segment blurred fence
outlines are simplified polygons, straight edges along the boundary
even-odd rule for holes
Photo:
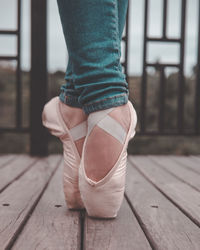
[[[180,38],[168,38],[166,33],[167,25],[167,12],[168,0],[163,0],[162,23],[162,34],[158,37],[152,37],[148,36],[148,28],[149,0],[144,0],[144,29],[143,52],[143,72],[140,87],[140,104],[137,111],[138,111],[139,124],[137,132],[138,135],[200,135],[200,2],[199,0],[198,39],[198,46],[195,88],[195,94],[193,106],[194,111],[193,122],[193,128],[188,131],[184,126],[184,109],[185,87],[184,66],[185,52],[185,24],[186,18],[187,0],[181,0],[181,13]],[[30,153],[34,155],[43,155],[47,154],[48,137],[47,132],[42,125],[41,120],[41,115],[42,109],[47,100],[47,36],[47,0],[31,0],[31,70],[30,93],[30,126],[26,127],[22,126],[22,101],[21,68],[21,16],[21,0],[17,0],[18,4],[17,11],[17,30],[0,30],[0,35],[17,36],[17,56],[0,56],[0,60],[14,60],[17,62],[16,75],[16,98],[15,127],[10,128],[6,127],[0,127],[0,133],[7,133],[13,132],[22,133],[30,133]],[[165,68],[178,68],[178,90],[176,98],[177,100],[177,110],[176,114],[177,124],[176,128],[172,130],[166,129],[165,125],[166,111],[165,105],[166,95],[166,79]],[[148,98],[147,94],[148,82],[148,77],[147,70],[150,66],[154,68],[159,72],[158,110],[157,125],[157,129],[151,132],[148,128],[147,116],[148,108]],[[179,44],[179,63],[149,63],[147,59],[147,48],[149,43],[158,43],[156,42],[167,43],[165,42]],[[125,34],[122,39],[125,46],[123,46],[125,58],[122,64],[129,83],[128,69],[129,43],[129,21],[130,12],[128,7],[127,19],[126,21]]]

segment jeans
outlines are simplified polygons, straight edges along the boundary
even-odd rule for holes
[[[70,106],[82,108],[86,114],[104,109],[127,104],[129,95],[128,84],[125,75],[122,71],[122,66],[120,61],[121,55],[121,42],[123,30],[125,25],[128,2],[128,0],[57,0],[60,17],[69,57],[65,78],[66,83],[61,86],[61,91],[59,97],[62,102]]]

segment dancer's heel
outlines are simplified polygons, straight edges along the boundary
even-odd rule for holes
[[[62,117],[59,107],[59,101],[60,103],[59,97],[53,97],[49,102],[45,104],[42,114],[42,120],[43,124],[49,131],[53,135],[57,137],[62,141],[63,145],[63,154],[64,158],[63,171],[63,179],[62,179],[65,198],[68,209],[84,209],[84,205],[81,199],[78,183],[78,174],[80,161],[80,157],[74,142],[79,139],[85,137],[87,132],[87,125],[86,121],[83,122],[76,126],[71,129],[67,127]]]

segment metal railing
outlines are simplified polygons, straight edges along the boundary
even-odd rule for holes
[[[162,33],[160,38],[148,36],[148,27],[149,5],[149,0],[145,0],[144,15],[144,31],[143,54],[143,70],[141,86],[141,98],[140,121],[140,130],[138,134],[145,135],[200,135],[200,0],[199,5],[198,40],[198,53],[197,64],[196,87],[196,93],[194,105],[195,114],[194,121],[194,126],[193,131],[188,133],[184,128],[184,108],[185,86],[184,68],[185,54],[184,52],[185,48],[185,34],[186,12],[186,8],[187,0],[181,0],[181,21],[180,34],[181,34],[179,38],[168,38],[166,34],[167,26],[167,12],[168,0],[163,0],[162,27]],[[175,132],[174,131],[166,132],[164,127],[165,109],[165,91],[166,85],[165,68],[167,67],[176,67],[179,71],[178,87],[177,102],[177,128]],[[158,130],[153,132],[147,130],[146,116],[147,106],[147,67],[153,67],[160,71],[160,89],[159,102],[158,109],[159,107],[158,124]],[[147,63],[147,47],[149,43],[155,43],[157,42],[167,42],[172,43],[179,44],[179,63]]]
[[[0,60],[8,61],[9,60],[13,60],[17,62],[16,73],[16,113],[15,111],[16,118],[16,122],[15,127],[10,128],[4,127],[0,127],[0,133],[30,133],[30,153],[33,155],[47,155],[47,143],[48,135],[46,130],[42,125],[41,119],[41,115],[42,109],[46,101],[47,91],[47,58],[46,54],[47,44],[46,40],[47,26],[47,17],[46,13],[47,9],[47,5],[46,0],[32,0],[31,3],[31,73],[30,96],[30,124],[27,128],[22,126],[22,95],[21,72],[21,4],[21,0],[17,0],[17,30],[0,30],[0,35],[17,36],[17,56],[0,56]]]
[[[139,114],[140,120],[140,130],[137,135],[149,135],[153,134],[160,135],[172,134],[183,135],[188,135],[184,129],[184,92],[185,88],[184,79],[184,66],[185,30],[186,8],[187,0],[182,0],[181,15],[181,34],[180,38],[167,38],[166,34],[167,24],[167,10],[168,0],[163,0],[163,8],[162,31],[162,36],[159,38],[148,36],[148,20],[149,0],[145,0],[144,17],[144,33],[143,56],[143,72],[141,84],[141,105]],[[22,112],[21,108],[22,98],[21,73],[21,6],[21,0],[17,0],[18,2],[17,13],[17,30],[1,30],[0,35],[17,36],[17,56],[0,56],[0,60],[13,60],[17,61],[16,78],[16,126],[13,128],[0,128],[0,133],[11,132],[23,132],[30,133],[30,142],[31,148],[30,153],[33,155],[47,155],[48,135],[46,129],[42,126],[41,117],[42,110],[47,98],[47,35],[47,0],[31,0],[31,73],[30,96],[30,127],[22,127]],[[165,132],[164,122],[165,114],[165,88],[166,83],[164,69],[167,67],[176,67],[179,71],[179,80],[177,100],[178,105],[177,114],[177,132]],[[158,130],[155,132],[148,132],[146,120],[147,100],[147,75],[146,71],[147,67],[154,67],[160,70],[160,90],[159,105]],[[151,42],[166,42],[175,43],[180,45],[180,52],[179,63],[175,64],[155,63],[147,63],[147,44]],[[195,115],[194,120],[194,128],[191,134],[200,135],[200,0],[199,2],[198,45],[197,71],[196,80],[196,94],[194,104]],[[128,66],[129,46],[129,22],[130,8],[128,8],[125,31],[125,35],[122,39],[125,44],[125,59],[122,65],[128,81],[128,74],[127,70]]]
[[[46,155],[48,152],[48,134],[46,129],[42,126],[42,122],[41,117],[42,110],[47,100],[48,81],[47,72],[47,0],[31,0],[31,73],[30,92],[31,96],[30,101],[30,132],[31,154],[34,155]]]
[[[21,0],[17,0],[17,26],[16,30],[0,30],[0,35],[14,36],[17,37],[17,54],[14,56],[0,56],[0,60],[3,61],[15,61],[17,62],[16,73],[16,103],[15,108],[16,106],[15,119],[15,127],[13,128],[2,127],[0,128],[0,132],[28,132],[28,128],[23,128],[22,125],[22,95],[21,76]]]

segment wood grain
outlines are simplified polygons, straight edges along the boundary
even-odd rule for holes
[[[3,190],[0,195],[0,250],[9,249],[20,250],[39,249],[59,250],[70,249],[99,250],[148,250],[152,249],[161,250],[199,250],[200,242],[200,193],[199,189],[200,165],[200,156],[129,156],[126,179],[126,195],[117,217],[111,220],[103,220],[86,217],[82,220],[84,213],[80,216],[79,211],[68,211],[65,201],[62,184],[63,159],[61,155],[52,155],[42,158],[38,158],[34,164],[34,158],[27,155],[10,155],[0,156],[0,186]]]
[[[197,159],[192,157],[184,156],[168,156],[168,157],[173,159],[176,163],[177,162],[183,166],[189,169],[198,174],[200,174],[200,159],[199,161],[197,157]]]
[[[37,158],[35,157],[31,157],[27,155],[21,155],[14,160],[10,162],[9,163],[7,166],[0,169],[0,192],[11,183],[18,178],[26,171],[36,162]]]
[[[0,155],[0,170],[2,168],[12,161],[16,158],[19,157],[15,154],[8,154],[4,155]]]
[[[5,189],[0,195],[0,207],[1,205],[0,214],[0,240],[2,249],[7,248],[12,242],[15,239],[23,224],[29,216],[31,210],[39,198],[43,190],[44,190],[49,179],[56,167],[61,158],[58,156],[51,156],[42,158],[37,162],[35,166],[28,171],[22,176]]]
[[[68,210],[65,201],[62,183],[62,162],[49,184],[43,195],[37,205],[33,213],[25,226],[22,232],[19,236],[12,249],[15,250],[17,249],[22,250],[44,249],[53,250],[76,249],[80,249],[80,231],[79,216],[79,212],[73,211]]]
[[[200,192],[170,174],[152,161],[146,157],[138,156],[136,157],[130,157],[131,163],[133,163],[151,182],[173,202],[193,220],[196,224],[200,226]]]
[[[86,217],[84,231],[84,236],[85,250],[118,250],[150,250],[151,248],[142,230],[128,204],[126,200],[124,200],[117,217],[114,219],[107,220],[93,219]]]
[[[144,157],[137,157],[133,156],[129,158],[129,162],[127,170],[126,194],[132,205],[139,219],[144,230],[154,249],[163,250],[172,250],[176,249],[185,250],[191,250],[198,249],[200,245],[200,231],[198,227],[161,193],[132,165],[137,163],[137,166],[142,172],[149,173],[148,176],[153,175],[155,179],[159,178],[156,170],[150,167],[149,160]],[[165,185],[167,188],[167,181],[165,181]],[[138,159],[142,159],[140,163]],[[165,174],[162,173],[164,179]]]
[[[155,162],[155,164],[159,166],[175,176],[176,177],[180,179],[182,181],[189,184],[191,186],[197,190],[200,191],[200,173],[198,174],[191,170],[191,168],[188,168],[175,161],[174,159],[166,156],[158,157],[153,156],[149,156],[149,158]]]

